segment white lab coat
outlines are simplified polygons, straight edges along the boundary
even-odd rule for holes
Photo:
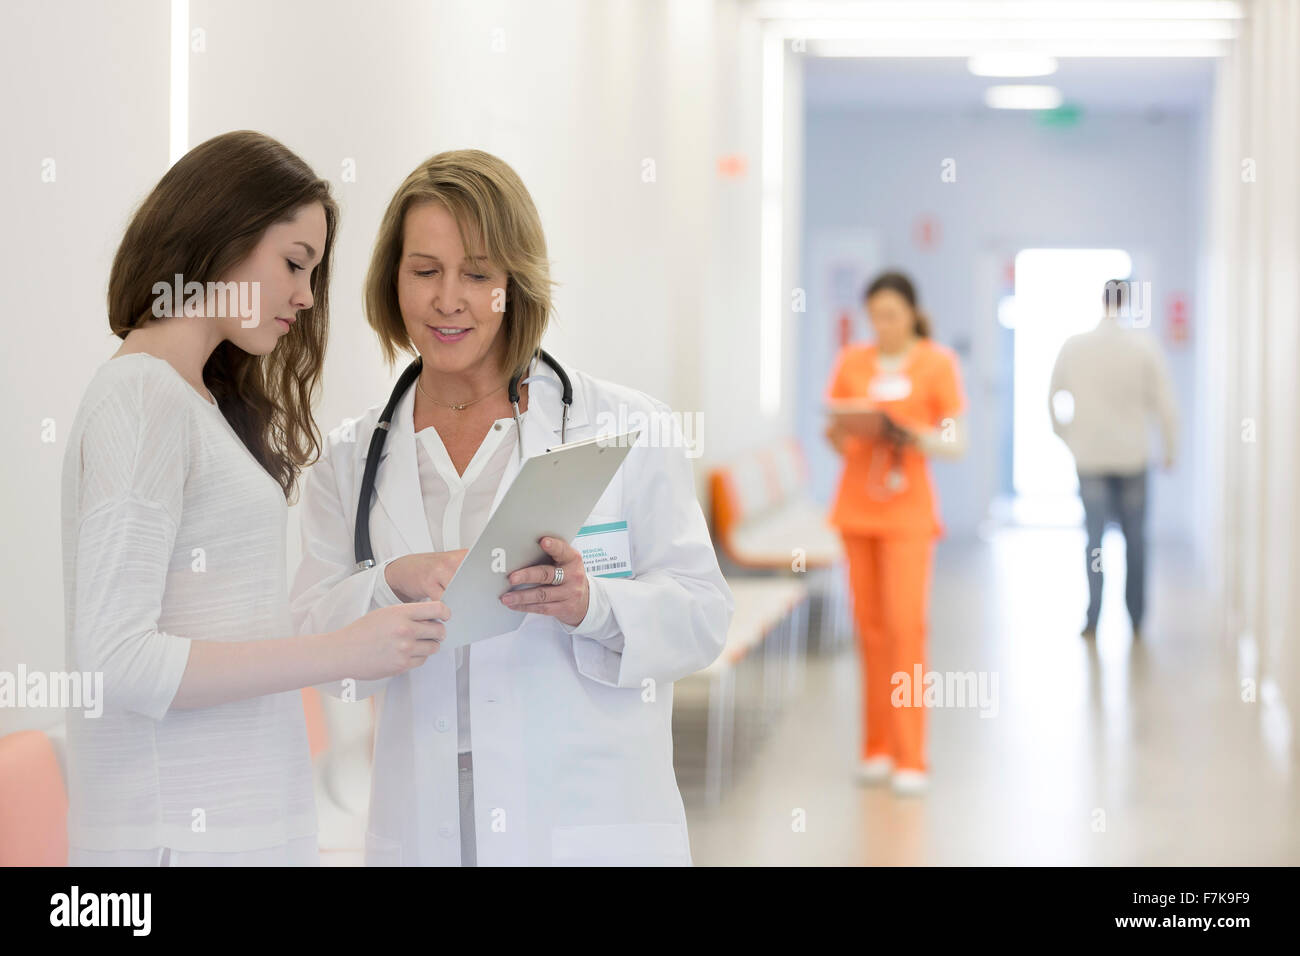
[[[676,427],[674,441],[634,446],[586,523],[627,520],[634,577],[591,579],[591,588],[604,588],[624,644],[621,653],[592,638],[570,634],[556,618],[530,613],[518,630],[473,644],[470,687],[476,846],[478,865],[691,864],[685,814],[673,770],[671,724],[672,682],[708,666],[721,651],[734,607],[695,495],[692,468]],[[355,574],[353,533],[359,490],[372,433],[384,403],[373,406],[353,427],[333,430],[325,456],[308,474],[301,517],[303,556],[291,593],[296,632],[319,633],[343,627],[372,609],[376,584],[390,558],[432,550],[419,483],[410,389],[398,404],[381,459],[369,521],[376,567]],[[408,673],[381,681],[355,683],[358,701],[375,693],[378,716],[366,848],[367,865],[456,865],[460,864],[455,655],[442,650]],[[643,393],[567,369],[573,386],[567,441],[614,433],[638,413],[665,420],[669,407]],[[560,443],[561,384],[549,366],[535,360],[522,429],[525,459]],[[506,469],[492,506],[494,511],[521,467],[517,450]],[[339,697],[341,683],[321,687]]]

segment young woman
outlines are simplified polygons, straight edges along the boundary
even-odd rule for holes
[[[928,588],[934,540],[943,533],[926,461],[927,456],[957,457],[964,451],[963,398],[957,359],[949,350],[930,341],[928,320],[919,309],[912,281],[899,273],[884,273],[868,284],[863,301],[876,338],[872,344],[847,346],[838,358],[828,393],[831,405],[854,413],[835,415],[827,435],[846,461],[830,520],[842,534],[848,558],[862,672],[863,728],[859,777],[868,783],[890,778],[895,792],[916,794],[926,786],[925,715],[910,693],[896,704],[890,697],[898,691],[892,675],[903,673],[909,686],[924,669]]]
[[[338,679],[387,677],[423,663],[443,634],[437,603],[384,608],[328,633],[292,637],[285,564],[286,506],[300,472],[321,446],[308,410],[320,373],[327,330],[327,290],[337,211],[326,184],[280,142],[247,130],[218,136],[195,148],[170,169],[137,211],[115,256],[108,287],[109,326],[124,342],[88,385],[72,428],[64,464],[62,509],[68,668],[103,673],[103,714],[95,719],[73,710],[68,719],[70,865],[308,865],[318,863],[312,775],[299,688]]]
[[[510,582],[541,585],[502,597],[525,615],[519,628],[441,655],[428,666],[361,689],[357,695],[379,692],[366,858],[369,865],[690,864],[686,819],[672,764],[672,682],[708,665],[721,652],[733,605],[708,535],[680,431],[654,444],[637,442],[586,522],[626,564],[616,577],[601,563],[587,575],[581,555],[568,542],[542,539],[548,563],[511,570]],[[549,266],[540,218],[523,182],[505,162],[479,150],[455,150],[429,158],[401,184],[382,222],[367,279],[367,316],[390,360],[402,352],[420,355],[419,376],[399,394],[382,454],[368,517],[375,565],[358,571],[354,537],[359,491],[383,401],[356,422],[354,440],[334,442],[307,478],[302,525],[303,559],[293,586],[293,611],[300,633],[343,626],[371,605],[442,598],[443,590],[527,458],[562,443],[594,438],[603,422],[672,414],[646,394],[569,369],[570,395],[558,370],[537,356],[551,310]]]

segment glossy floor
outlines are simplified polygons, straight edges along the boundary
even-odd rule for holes
[[[696,865],[1017,864],[1300,864],[1300,796],[1291,766],[1294,751],[1285,714],[1262,698],[1243,702],[1242,683],[1252,665],[1215,631],[1200,582],[1179,548],[1153,547],[1150,558],[1147,620],[1141,642],[1133,643],[1123,601],[1121,572],[1108,575],[1098,639],[1091,644],[1079,636],[1085,597],[1082,532],[1071,530],[1004,530],[981,542],[942,544],[931,599],[930,670],[982,674],[994,706],[932,708],[929,713],[930,791],[922,797],[898,797],[886,787],[862,786],[853,779],[858,736],[857,667],[852,651],[809,660],[803,687],[717,810],[688,807]],[[1107,570],[1123,567],[1122,541],[1112,531],[1103,545]]]

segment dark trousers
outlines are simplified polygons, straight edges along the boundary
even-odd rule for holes
[[[1103,579],[1101,560],[1101,546],[1103,533],[1108,520],[1117,522],[1125,539],[1127,571],[1126,588],[1126,602],[1134,630],[1140,629],[1145,606],[1145,532],[1147,471],[1132,475],[1079,473],[1080,495],[1084,506],[1087,535],[1086,565],[1089,589],[1089,603],[1087,613],[1087,627],[1095,631],[1100,613]]]

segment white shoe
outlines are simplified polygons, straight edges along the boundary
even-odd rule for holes
[[[928,776],[924,771],[908,769],[900,769],[892,774],[890,782],[894,792],[900,795],[916,795],[925,792],[928,788]]]
[[[888,780],[893,767],[893,759],[885,754],[860,761],[858,766],[857,777],[860,782],[871,784],[882,783]]]

